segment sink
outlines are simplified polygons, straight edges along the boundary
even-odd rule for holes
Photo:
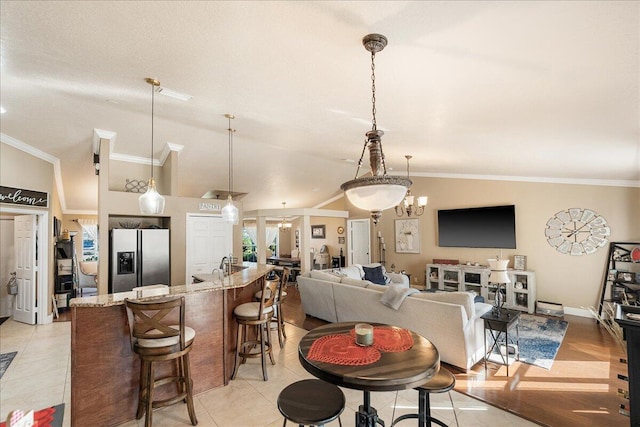
[[[238,265],[231,265],[231,273],[235,273],[243,270],[249,267],[246,266]]]

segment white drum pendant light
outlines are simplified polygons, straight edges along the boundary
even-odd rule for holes
[[[154,136],[154,101],[155,87],[160,86],[160,82],[151,78],[145,78],[146,82],[151,85],[152,97],[151,122],[151,154],[150,158],[151,174],[146,192],[139,197],[139,209],[142,214],[153,214],[157,215],[164,213],[165,204],[165,200],[163,196],[158,193],[153,175]]]

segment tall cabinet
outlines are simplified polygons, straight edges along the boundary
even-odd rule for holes
[[[76,281],[75,274],[75,253],[74,236],[70,236],[69,240],[58,240],[55,245],[55,263],[54,288],[56,303],[58,308],[64,308],[68,307],[68,300],[73,297],[74,285]]]
[[[599,315],[602,315],[605,302],[616,303],[621,303],[626,296],[627,303],[636,303],[638,298],[637,292],[640,288],[640,242],[611,242],[605,268],[599,306]]]
[[[486,302],[491,302],[495,300],[497,285],[489,281],[490,269],[484,266],[435,264],[427,264],[425,281],[427,290],[434,291],[453,291],[470,292],[484,297]],[[536,297],[535,272],[531,271],[507,270],[511,282],[506,288],[506,298],[505,305],[509,308],[534,313]]]

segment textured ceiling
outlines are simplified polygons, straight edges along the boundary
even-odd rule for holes
[[[412,154],[412,176],[475,176],[612,183],[637,186],[640,181],[639,2],[624,2],[505,2],[302,2],[110,2],[2,1],[0,9],[1,53],[1,105],[8,111],[0,117],[1,134],[60,158],[67,212],[96,210],[97,184],[91,161],[93,129],[116,132],[114,152],[120,155],[149,158],[151,91],[143,78],[154,77],[165,87],[194,96],[187,103],[156,94],[155,157],[159,158],[166,143],[180,144],[180,193],[197,198],[209,190],[227,188],[228,142],[226,113],[234,113],[235,191],[249,193],[242,199],[246,210],[278,208],[284,200],[289,208],[311,207],[340,193],[339,184],[354,177],[356,166],[343,160],[360,158],[365,132],[371,128],[370,57],[361,44],[361,37],[374,31],[388,36],[389,46],[376,56],[377,122],[386,133],[382,143],[391,172],[405,174],[405,154]]]

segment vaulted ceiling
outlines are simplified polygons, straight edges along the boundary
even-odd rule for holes
[[[213,189],[227,189],[228,141],[226,113],[234,113],[235,191],[249,193],[243,200],[246,210],[278,208],[284,200],[290,208],[312,207],[340,193],[339,184],[354,177],[358,160],[371,122],[370,56],[361,45],[362,36],[375,32],[388,36],[388,47],[376,56],[377,126],[385,131],[383,148],[391,173],[405,174],[405,154],[411,154],[411,176],[463,176],[640,186],[639,2],[583,1],[328,2],[324,1],[108,2],[2,1],[0,9],[1,59],[2,140],[23,143],[60,159],[67,212],[97,210],[97,182],[91,159],[94,129],[116,132],[114,154],[138,161],[149,158],[151,135],[151,92],[144,78],[156,77],[164,87],[194,96],[188,101],[155,95],[155,158],[159,158],[166,143],[180,144],[180,195],[198,197]]]

